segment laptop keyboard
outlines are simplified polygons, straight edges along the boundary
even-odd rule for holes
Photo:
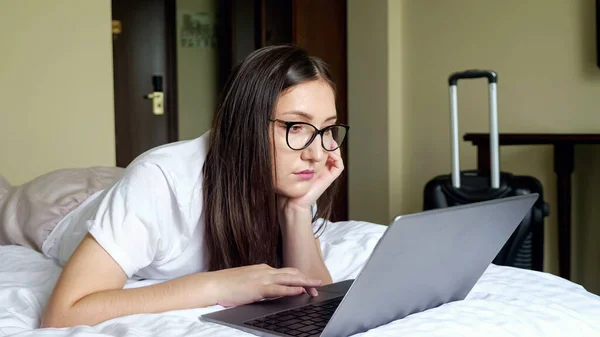
[[[246,322],[243,324],[263,329],[286,334],[291,336],[302,337],[318,335],[322,332],[344,296],[319,303],[288,310],[267,316],[254,320]]]

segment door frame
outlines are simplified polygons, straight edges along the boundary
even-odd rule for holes
[[[179,115],[178,104],[178,91],[177,44],[177,1],[173,0],[165,0],[165,26],[166,66],[165,94],[166,98],[165,106],[167,114],[167,136],[168,142],[175,142],[179,140],[178,113]]]

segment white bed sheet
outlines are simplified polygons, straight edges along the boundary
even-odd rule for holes
[[[451,303],[395,321],[356,336],[600,336],[600,297],[589,293],[581,286],[549,274],[491,265],[465,300]],[[197,319],[202,314],[223,308],[219,307],[177,311],[159,314],[134,315],[111,320],[92,327],[87,326],[59,329],[33,329],[39,325],[42,311],[61,269],[40,254],[29,249],[15,246],[0,246],[0,336],[252,336],[246,333]],[[350,221],[330,224],[321,239],[326,263],[336,281],[355,277],[386,227],[363,222]],[[127,287],[145,286],[151,282],[128,282]]]

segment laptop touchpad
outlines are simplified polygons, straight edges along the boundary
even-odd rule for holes
[[[318,292],[325,292],[338,294],[342,295],[346,293],[348,291],[354,280],[346,280],[348,281],[344,281],[335,283],[320,287],[317,287]]]

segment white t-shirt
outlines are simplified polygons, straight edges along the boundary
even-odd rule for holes
[[[202,169],[208,149],[209,132],[199,138],[167,144],[150,150],[136,158],[126,169],[122,178],[111,187],[92,196],[61,220],[41,246],[44,254],[57,260],[60,265],[64,265],[88,231],[122,268],[129,278],[158,279],[168,279],[206,270],[203,252],[202,191]]]

